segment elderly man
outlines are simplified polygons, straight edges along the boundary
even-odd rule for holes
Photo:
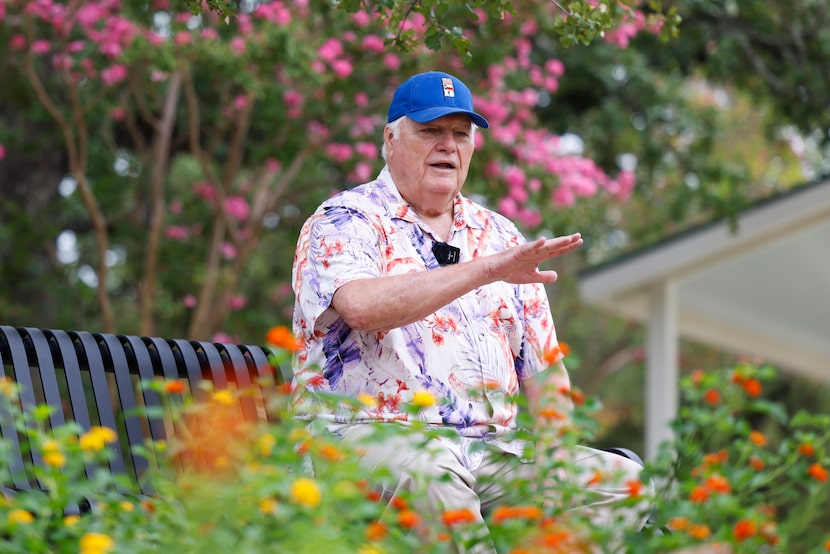
[[[510,480],[531,478],[535,464],[524,458],[526,444],[506,437],[517,425],[516,395],[525,394],[532,412],[539,405],[543,391],[556,391],[548,400],[565,414],[569,409],[569,378],[563,365],[544,285],[556,282],[556,271],[539,269],[540,263],[575,250],[583,243],[579,233],[527,242],[511,221],[461,195],[474,152],[476,130],[490,126],[486,119],[474,111],[472,95],[466,84],[445,72],[427,72],[410,77],[394,93],[383,137],[385,166],[375,180],[343,192],[324,202],[304,225],[298,242],[293,275],[296,298],[294,325],[304,342],[295,370],[299,411],[312,410],[308,400],[321,391],[367,400],[359,413],[314,415],[331,420],[329,428],[349,444],[359,444],[366,467],[388,466],[393,476],[381,485],[389,498],[425,482],[421,508],[426,514],[465,508],[481,523],[490,509],[509,500]],[[622,483],[636,478],[641,467],[628,459],[581,447],[568,458],[585,467],[615,468],[621,479],[594,488],[594,502],[587,508],[598,521],[612,521],[609,505],[629,495]],[[407,434],[381,442],[364,442],[376,425],[402,426],[416,418],[431,427],[454,430],[453,435],[427,438],[427,445]],[[435,403],[421,401],[422,411],[404,409],[415,398],[435,398]],[[638,513],[629,518],[633,525],[642,525],[644,519]],[[548,425],[562,424],[557,418],[538,418]]]

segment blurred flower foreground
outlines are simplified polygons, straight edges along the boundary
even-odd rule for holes
[[[257,391],[203,388],[197,396],[185,381],[154,381],[141,384],[161,394],[169,441],[148,442],[140,448],[152,467],[143,478],[152,482],[153,495],[140,495],[133,484],[105,469],[111,445],[120,439],[114,430],[98,426],[83,432],[74,422],[52,430],[48,426],[49,407],[21,410],[17,385],[4,377],[0,384],[0,416],[5,430],[12,421],[34,457],[43,461],[26,469],[41,485],[38,490],[13,490],[7,438],[0,445],[0,473],[4,493],[0,500],[3,553],[259,552],[372,554],[453,552],[459,542],[471,549],[481,535],[469,511],[455,510],[429,517],[417,509],[419,495],[403,496],[388,506],[372,483],[384,473],[370,474],[358,467],[356,454],[313,425],[291,416],[291,387],[258,387]],[[787,414],[783,407],[764,398],[764,384],[777,376],[774,368],[746,364],[716,373],[693,373],[682,382],[683,406],[675,423],[676,441],[664,444],[658,457],[648,463],[642,477],[654,484],[653,512],[647,529],[599,528],[567,511],[578,500],[579,488],[548,476],[559,474],[561,460],[541,469],[539,482],[520,483],[520,504],[497,507],[486,519],[490,540],[503,553],[628,552],[797,552],[830,552],[830,535],[826,510],[830,416],[804,413]],[[579,403],[571,425],[560,438],[562,446],[590,442],[597,426],[591,415],[599,406],[595,399]],[[277,370],[287,368],[296,345],[287,329],[277,327],[267,334],[273,364]],[[255,423],[240,417],[239,398],[254,393],[270,417]],[[320,398],[321,403],[334,403],[341,412],[371,406],[372,397],[356,399]],[[408,409],[413,416],[437,400],[424,391],[414,397]],[[648,488],[641,482],[629,482],[631,506],[642,504]],[[563,500],[555,505],[541,503],[542,495]],[[422,437],[426,431],[415,422],[410,427]],[[584,480],[608,478],[598,473],[584,476]],[[576,475],[578,468],[563,468]]]

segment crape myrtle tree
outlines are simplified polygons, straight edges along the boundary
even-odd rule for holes
[[[567,147],[562,138],[539,125],[536,108],[558,90],[565,68],[559,58],[534,55],[533,42],[541,34],[558,34],[564,42],[588,42],[606,29],[609,35],[661,32],[664,20],[618,4],[574,3],[564,8],[553,2],[414,3],[402,12],[399,3],[246,2],[227,14],[221,3],[88,1],[0,0],[0,46],[4,81],[0,163],[10,168],[0,185],[18,193],[3,202],[3,233],[12,233],[13,225],[34,235],[23,254],[17,246],[4,246],[4,280],[32,276],[54,286],[39,305],[36,297],[10,295],[2,301],[3,311],[29,317],[21,323],[207,339],[222,331],[255,342],[291,302],[287,284],[297,227],[319,201],[340,189],[371,179],[382,165],[379,146],[386,106],[395,87],[409,74],[435,68],[457,73],[477,94],[477,108],[491,121],[492,129],[477,135],[477,157],[466,188],[534,233],[553,220],[558,233],[580,226],[580,211],[556,212],[579,198],[601,202],[627,199],[636,179],[631,171],[603,167]],[[26,217],[16,217],[14,200],[25,202]],[[474,32],[476,55],[468,48]],[[27,200],[33,190],[41,202]],[[38,259],[38,270],[26,265]]]

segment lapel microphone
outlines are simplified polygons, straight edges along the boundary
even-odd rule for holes
[[[432,252],[438,262],[441,266],[449,265],[458,263],[460,258],[460,249],[443,242],[434,242],[432,248]]]

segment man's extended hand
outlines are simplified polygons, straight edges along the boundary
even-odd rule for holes
[[[573,234],[549,239],[542,238],[510,248],[498,254],[489,257],[490,267],[490,274],[493,279],[517,284],[537,282],[546,283],[554,283],[558,276],[555,270],[540,270],[538,265],[547,260],[568,253],[578,248],[584,243],[580,233]]]

